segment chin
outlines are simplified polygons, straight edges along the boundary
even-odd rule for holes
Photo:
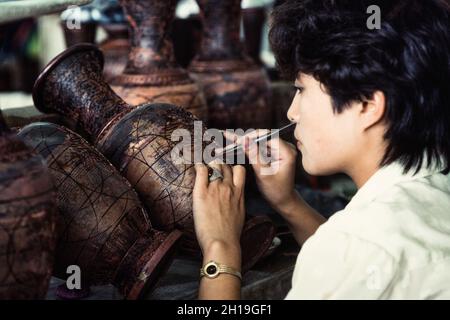
[[[328,168],[325,166],[321,165],[319,161],[309,161],[308,159],[302,158],[302,165],[304,169],[309,175],[318,176],[323,176],[330,175],[336,173],[336,171]]]

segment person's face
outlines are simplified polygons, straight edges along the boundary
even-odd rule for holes
[[[297,124],[295,131],[295,137],[297,141],[297,148],[302,152],[302,163],[304,168],[309,174],[316,175],[327,175],[345,171],[351,163],[351,159],[355,157],[361,144],[361,141],[358,136],[357,116],[355,111],[352,111],[352,107],[346,109],[340,113],[334,113],[332,106],[332,98],[327,94],[323,85],[311,76],[302,74],[295,80],[295,85],[298,89],[287,114],[289,119]]]

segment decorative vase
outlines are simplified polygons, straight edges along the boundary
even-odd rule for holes
[[[105,62],[103,74],[106,81],[109,82],[123,72],[126,66],[130,49],[128,33],[128,26],[124,23],[113,23],[102,25],[108,36],[99,46],[104,55]]]
[[[53,60],[38,78],[34,88],[33,97],[36,107],[42,112],[56,112],[73,119],[88,133],[93,143],[128,180],[137,192],[146,207],[153,225],[156,229],[169,231],[176,228],[182,230],[187,236],[186,243],[195,238],[192,210],[192,192],[195,179],[195,169],[192,163],[180,163],[172,159],[171,152],[178,143],[171,138],[174,131],[178,129],[189,133],[194,137],[195,117],[184,109],[173,105],[159,103],[145,104],[135,107],[127,104],[115,94],[102,77],[102,53],[92,45],[78,45],[68,49]],[[267,251],[265,237],[271,237],[273,225],[264,223],[266,230],[264,238],[254,242],[261,245],[258,252],[250,253],[258,256]],[[248,253],[243,252],[243,262],[252,260]],[[204,146],[203,142],[201,146],[191,145],[193,151]],[[252,227],[248,232],[250,233],[258,228]]]
[[[271,110],[269,104],[270,95],[269,80],[264,70],[255,64],[246,53],[240,40],[240,29],[241,13],[240,0],[197,0],[200,10],[200,14],[203,24],[203,36],[200,50],[190,65],[192,77],[202,85],[208,107],[208,126],[221,129],[234,128],[248,129],[253,128],[269,128],[271,124]]]
[[[194,57],[199,50],[202,36],[202,26],[200,18],[198,14],[196,15],[192,15],[186,18],[175,18],[172,27],[171,38],[173,39],[174,53],[177,61],[183,68],[187,68]]]
[[[262,38],[263,27],[266,20],[266,7],[252,7],[250,8],[246,8],[242,10],[243,14],[243,26],[245,38],[245,45],[246,51],[250,56],[257,64],[262,66],[263,64],[260,58]]]
[[[67,47],[70,47],[76,44],[81,43],[90,43],[94,44],[96,35],[97,25],[95,22],[84,22],[80,23],[80,28],[69,28],[67,25],[67,21],[61,20],[61,26],[63,30],[66,44]]]
[[[56,236],[55,228],[56,222],[54,191],[50,176],[42,158],[33,152],[14,134],[7,128],[0,111],[0,300],[9,299],[44,299],[47,292],[52,271]]]
[[[177,64],[173,49],[173,45],[168,36],[170,27],[174,19],[177,0],[120,0],[130,27],[130,43],[131,47],[126,68],[122,74],[111,80],[112,87],[126,102],[132,105],[137,105],[142,103],[153,102],[169,103],[181,106],[199,118],[206,120],[207,110],[204,96],[198,84],[190,78],[188,72]]]
[[[152,288],[171,263],[181,232],[176,230],[169,233],[156,231],[152,227],[148,217],[140,202],[138,196],[129,183],[102,155],[78,135],[64,127],[48,123],[34,123],[23,128],[19,134],[36,151],[46,158],[57,193],[57,205],[60,213],[58,221],[58,241],[55,258],[54,275],[65,280],[67,268],[71,265],[79,265],[83,279],[83,284],[98,285],[111,283],[117,287],[123,296],[129,299],[136,299]]]

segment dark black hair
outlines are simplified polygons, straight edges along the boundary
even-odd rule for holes
[[[406,172],[413,168],[417,172],[425,160],[430,164],[434,160],[444,168],[443,173],[449,173],[450,144],[450,0],[288,0],[273,10],[270,34],[270,41],[279,69],[292,80],[300,73],[311,75],[323,84],[332,99],[334,112],[341,112],[353,101],[363,101],[371,97],[376,90],[384,92],[387,101],[385,118],[388,128],[385,135],[388,147],[380,165],[384,166],[398,160],[402,163]],[[372,5],[378,5],[381,10],[381,28],[371,30],[366,23],[371,14],[366,9]]]

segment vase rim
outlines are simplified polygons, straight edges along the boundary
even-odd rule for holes
[[[128,292],[124,292],[126,300],[136,300],[142,298],[143,295],[154,288],[158,281],[158,278],[167,272],[174,258],[175,253],[177,252],[178,244],[184,234],[179,230],[175,229],[169,232],[159,232],[159,236],[164,240],[155,248],[148,247],[147,249],[142,252],[141,261],[136,262],[139,266],[139,274],[136,274],[137,278],[131,278],[131,286]]]
[[[66,57],[71,55],[77,52],[88,51],[95,52],[99,60],[102,70],[104,63],[104,58],[102,53],[99,48],[95,45],[88,43],[81,43],[70,47],[59,54],[50,61],[39,75],[36,80],[33,87],[32,92],[32,96],[35,107],[40,111],[44,113],[52,112],[52,110],[46,108],[42,100],[43,97],[42,92],[42,88],[49,73],[53,71]]]

